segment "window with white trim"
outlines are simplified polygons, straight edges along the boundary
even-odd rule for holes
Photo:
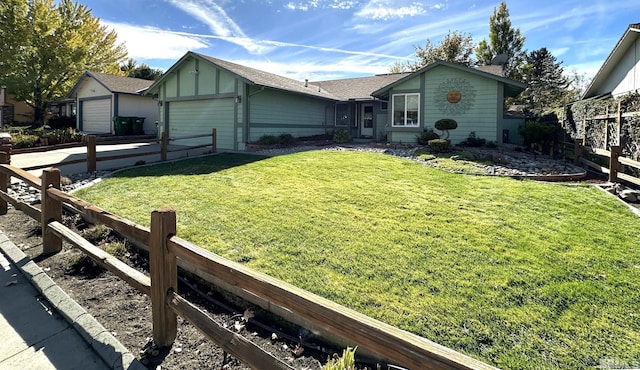
[[[393,116],[392,127],[419,127],[420,125],[419,119],[420,115],[420,93],[409,93],[407,94],[396,94],[392,95],[392,108]]]

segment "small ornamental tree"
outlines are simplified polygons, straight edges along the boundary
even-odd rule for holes
[[[447,132],[446,133],[446,138],[444,139],[448,140],[449,136],[449,130],[452,130],[457,128],[457,123],[455,120],[451,119],[441,119],[435,122],[435,128],[441,131]]]

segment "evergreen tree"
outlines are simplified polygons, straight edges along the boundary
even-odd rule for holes
[[[574,94],[574,90],[570,88],[571,82],[569,78],[565,76],[561,61],[559,62],[545,47],[531,52],[526,55],[526,63],[523,69],[523,80],[528,86],[521,96],[530,110],[540,113],[547,109],[561,106],[569,101],[573,100]]]
[[[125,46],[116,44],[117,35],[100,24],[99,19],[93,17],[87,7],[71,0],[2,0],[0,6],[0,84],[6,87],[8,92],[15,94],[17,100],[26,102],[35,108],[35,122],[42,122],[43,114],[46,103],[64,97],[81,74],[86,70],[116,74],[121,74],[119,66],[126,56],[127,52]]]
[[[163,74],[162,70],[158,69],[154,69],[149,66],[145,64],[138,65],[135,59],[129,58],[125,63],[121,65],[120,69],[126,76],[131,77],[149,80],[156,80]]]
[[[505,55],[507,60],[504,66],[504,72],[507,77],[518,80],[520,79],[521,73],[520,69],[524,61],[525,53],[523,49],[525,37],[521,35],[519,28],[513,28],[511,22],[506,3],[502,2],[498,8],[494,8],[494,13],[490,16],[489,25],[489,41],[482,39],[476,47],[475,55],[479,65],[490,65],[495,57],[499,55]]]
[[[404,64],[397,62],[389,69],[393,72],[414,71],[433,63],[438,60],[442,60],[469,66],[473,64],[471,57],[473,50],[473,41],[471,35],[462,33],[455,31],[449,32],[438,45],[432,43],[430,39],[427,39],[425,46],[415,46],[415,61]]]

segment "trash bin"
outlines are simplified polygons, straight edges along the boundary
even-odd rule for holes
[[[114,127],[115,135],[121,136],[125,135],[129,135],[131,132],[131,128],[130,117],[119,116],[115,116],[114,119]]]
[[[144,135],[144,131],[143,126],[145,118],[146,117],[131,117],[132,129],[132,134],[135,135]]]

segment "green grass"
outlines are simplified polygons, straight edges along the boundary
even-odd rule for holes
[[[79,192],[78,196],[143,225],[149,225],[151,211],[168,205],[177,210],[178,235],[214,252],[274,276],[386,322],[503,368],[595,368],[604,358],[630,363],[640,360],[640,256],[638,231],[640,220],[616,200],[592,187],[451,174],[408,160],[373,153],[314,151],[270,158],[228,154],[132,169]]]

